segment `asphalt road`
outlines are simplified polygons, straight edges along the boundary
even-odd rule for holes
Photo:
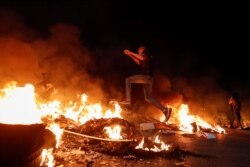
[[[210,166],[217,167],[250,167],[250,131],[246,130],[226,129],[226,134],[217,134],[215,139],[208,139],[201,137],[197,135],[173,135],[171,136],[167,135],[163,138],[167,141],[165,142],[178,144],[180,149],[184,152],[181,153],[184,155],[182,159],[182,166],[203,167],[212,167]]]

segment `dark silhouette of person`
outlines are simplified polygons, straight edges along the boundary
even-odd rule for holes
[[[146,47],[144,46],[140,46],[137,53],[131,51],[127,49],[124,50],[124,54],[128,56],[137,64],[140,69],[140,73],[126,78],[125,85],[126,95],[126,99],[127,100],[122,103],[130,105],[131,103],[131,84],[140,84],[143,86],[144,94],[145,101],[152,104],[156,107],[162,111],[165,116],[165,121],[168,121],[170,117],[172,109],[164,106],[152,96],[152,90],[154,78],[153,77],[152,57],[146,52]]]
[[[234,124],[236,121],[236,125],[237,124],[235,128],[242,129],[243,129],[243,127],[241,123],[241,112],[240,114],[241,108],[241,101],[240,101],[238,93],[234,92],[236,93],[233,93],[230,97],[229,101],[228,102],[230,106],[232,114],[232,118],[230,122],[230,127],[233,128],[234,128]]]

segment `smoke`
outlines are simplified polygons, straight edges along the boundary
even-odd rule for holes
[[[0,83],[1,86],[12,80],[17,81],[19,85],[30,83],[34,85],[42,85],[38,83],[47,83],[52,84],[59,94],[57,95],[67,101],[68,100],[79,94],[86,93],[89,97],[93,99],[97,97],[101,99],[103,95],[103,92],[101,88],[101,79],[91,76],[88,71],[95,66],[92,57],[93,55],[83,45],[80,39],[80,30],[75,26],[59,23],[50,27],[46,36],[39,35],[39,33],[25,25],[21,17],[14,11],[2,11],[0,13],[0,68],[0,74],[1,78]]]
[[[1,80],[0,82],[3,83],[8,82],[6,81],[16,80],[20,82],[29,81],[31,82],[35,80],[33,80],[34,74],[30,72],[32,71],[36,71],[38,67],[37,58],[34,52],[34,51],[29,45],[17,40],[10,37],[6,38],[2,37],[0,39],[0,51],[1,57],[0,66],[1,66],[0,70]]]

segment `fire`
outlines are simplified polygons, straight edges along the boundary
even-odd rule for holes
[[[155,141],[155,143],[160,144],[160,148],[159,150],[156,146],[155,149],[152,151],[158,152],[156,151],[164,150],[168,150],[170,146],[171,145],[168,145],[163,142],[159,139],[159,136],[156,136]]]
[[[121,127],[118,125],[114,126],[113,128],[111,127],[105,127],[104,130],[106,130],[107,135],[108,133],[109,138],[114,139],[122,139],[121,132]]]
[[[63,131],[58,125],[54,123],[52,119],[58,118],[62,115],[73,120],[78,124],[82,124],[91,119],[110,118],[116,117],[121,118],[121,112],[122,110],[118,103],[114,104],[114,109],[108,109],[104,112],[100,103],[92,104],[88,104],[86,94],[81,95],[79,102],[71,102],[67,105],[63,105],[59,100],[55,99],[53,101],[45,103],[39,102],[33,85],[28,83],[21,87],[17,86],[17,82],[10,82],[2,89],[0,89],[0,122],[10,124],[23,124],[46,123],[42,120],[52,120],[51,122],[46,122],[47,128],[55,134],[57,142],[56,147],[60,146],[60,142]],[[40,165],[45,164],[48,166],[54,166],[53,149],[44,149],[42,154],[43,160]],[[121,127],[115,126],[114,128],[108,127],[105,128],[109,134],[110,138],[115,139],[121,139]]]
[[[115,104],[115,110],[108,109],[105,111],[103,111],[103,109],[100,103],[92,104],[86,104],[86,102],[84,102],[80,104],[80,107],[77,107],[77,105],[72,103],[73,104],[69,107],[62,109],[62,113],[61,114],[68,118],[72,119],[80,124],[83,124],[88,121],[92,119],[109,118],[113,118],[118,117],[116,118],[121,118],[121,112],[122,110],[118,104]],[[86,98],[86,95],[85,96]]]
[[[16,86],[17,82],[10,82],[4,89],[0,89],[0,122],[4,123],[13,124],[24,124],[41,123],[41,112],[39,112],[35,101],[34,87],[30,84],[27,84],[23,87],[18,87]]]
[[[183,103],[177,111],[176,111],[179,122],[179,129],[183,131],[189,132],[191,133],[195,131],[200,131],[200,128],[206,129],[210,129],[213,131],[220,133],[225,133],[225,130],[218,125],[217,125],[214,127],[208,123],[198,116],[194,116],[189,114],[189,110],[188,105],[184,104]]]
[[[47,128],[55,134],[57,143],[56,144],[57,149],[60,143],[59,142],[61,139],[63,132],[63,131],[58,125],[54,123],[54,124],[49,125]]]
[[[191,115],[188,115],[189,112],[188,107],[187,105],[181,105],[181,107],[178,113],[179,119],[181,123],[180,124],[179,129],[184,131],[191,132],[189,133],[193,132],[193,125],[192,127],[191,123],[195,122],[195,117]]]
[[[122,110],[118,103],[114,104],[114,110],[108,109],[105,111],[103,111],[103,108],[100,103],[92,104],[88,104],[87,101],[87,96],[88,95],[85,94],[81,95],[81,100],[78,102],[69,102],[68,106],[66,107],[62,107],[62,105],[60,101],[56,100],[46,104],[39,104],[40,109],[41,109],[44,114],[44,116],[48,117],[49,116],[53,118],[57,118],[58,116],[63,115],[67,118],[69,118],[73,120],[77,123],[79,124],[83,124],[88,121],[92,119],[109,118],[113,118],[118,117],[116,118],[121,118],[121,112]]]
[[[37,95],[34,90],[34,86],[31,84],[27,84],[23,87],[18,87],[16,82],[10,82],[4,89],[0,89],[0,123],[19,124],[23,124],[42,123],[41,118],[48,117],[53,118],[57,118],[62,115],[75,121],[82,124],[89,120],[93,119],[108,118],[112,118],[116,117],[121,118],[121,112],[122,110],[118,103],[114,104],[114,110],[110,109],[104,111],[100,103],[92,104],[87,104],[87,95],[85,94],[81,95],[80,102],[71,102],[64,108],[60,101],[56,99],[50,102],[44,103],[40,103],[36,100]]]
[[[80,125],[92,119],[109,118],[122,118],[121,114],[122,110],[117,102],[113,103],[114,105],[112,109],[108,108],[104,110],[100,103],[92,104],[88,104],[88,96],[85,94],[79,95],[80,99],[76,102],[72,102],[72,101],[67,104],[62,104],[59,100],[55,99],[52,101],[46,103],[38,102],[37,97],[34,86],[31,84],[27,84],[23,87],[18,87],[16,82],[9,82],[4,89],[0,89],[0,122],[10,124],[24,124],[43,123],[44,118],[49,118],[52,122],[46,122],[47,128],[53,132],[56,136],[57,142],[56,147],[60,146],[60,142],[63,131],[59,126],[53,122],[53,119],[58,118],[61,116],[64,116],[73,120]],[[219,133],[225,133],[225,130],[218,125],[214,127],[209,124],[203,120],[198,116],[189,115],[189,110],[187,105],[182,104],[179,109],[172,113],[179,113],[177,114],[179,125],[179,129],[192,133],[192,132],[201,130],[199,128],[209,128]],[[152,140],[150,140],[150,147],[146,146],[147,145],[144,138],[143,139],[135,149],[141,149],[156,152],[169,150],[170,145],[165,144],[164,142],[160,140],[159,136],[157,136]],[[121,134],[122,130],[119,125],[111,127],[105,127],[104,129],[108,135],[110,139],[122,140],[123,138]],[[53,166],[54,164],[53,153],[52,155],[53,149],[43,150],[43,165],[45,161],[48,166]],[[171,122],[173,119],[171,117]]]
[[[42,151],[42,160],[40,164],[41,167],[44,163],[47,167],[53,167],[55,165],[54,161],[54,157],[52,153],[53,153],[53,149],[47,149],[49,150],[45,149]]]
[[[160,140],[160,139],[158,135],[153,139],[154,140],[149,142],[152,142],[153,146],[152,148],[146,147],[148,146],[144,146],[145,144],[145,140],[144,137],[135,149],[142,149],[146,151],[151,151],[156,152],[165,151],[169,150],[170,146],[170,145],[165,144],[164,142]]]

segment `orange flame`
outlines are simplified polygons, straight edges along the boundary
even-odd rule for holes
[[[53,149],[50,149],[46,150],[48,149],[43,149],[42,154],[42,159],[40,165],[40,166],[45,165],[48,167],[53,167],[55,165],[53,153],[52,155],[53,151]]]
[[[92,104],[87,104],[87,95],[85,94],[81,95],[79,102],[76,103],[70,102],[67,107],[63,107],[60,101],[55,99],[53,101],[45,103],[39,103],[37,99],[36,100],[37,95],[35,92],[34,86],[31,84],[27,84],[23,87],[18,87],[16,82],[8,82],[4,89],[0,89],[0,123],[17,124],[27,124],[42,123],[43,118],[48,118],[53,119],[57,118],[62,115],[73,120],[78,124],[82,124],[91,119],[110,118],[116,117],[121,118],[121,112],[122,110],[118,103],[114,103],[114,109],[108,109],[104,111],[100,103]],[[50,124],[47,123],[47,128],[51,130],[56,136],[57,141],[56,146],[57,147],[59,146],[61,137],[63,133],[63,131],[56,123]],[[105,127],[108,133],[110,138],[115,139],[122,139],[121,132],[121,127],[117,126],[112,129],[111,127]],[[49,149],[43,151],[43,160],[42,164],[46,163],[49,166],[54,166],[53,157],[52,152],[54,151]]]
[[[114,126],[113,128],[111,127],[104,127],[104,130],[106,130],[106,132],[108,135],[110,139],[122,139],[121,132],[121,127],[118,125]]]
[[[34,91],[34,86],[31,84],[27,84],[23,87],[17,87],[17,82],[9,82],[4,89],[0,89],[0,122],[4,123],[15,124],[23,124],[42,123],[41,118],[48,117],[53,119],[57,118],[62,115],[73,120],[78,124],[82,124],[92,119],[109,118],[116,118],[114,117],[122,118],[121,115],[122,110],[118,103],[114,103],[114,108],[104,111],[100,103],[92,104],[88,104],[88,98],[86,94],[82,94],[78,102],[71,102],[65,107],[67,105],[62,105],[60,101],[55,99],[53,101],[45,103],[39,103],[36,99],[36,94]],[[187,105],[182,104],[179,109],[172,113],[177,113],[178,118],[179,122],[179,128],[184,131],[192,132],[194,131],[192,123],[196,123],[198,131],[199,127],[208,128],[220,133],[225,133],[225,130],[218,125],[214,127],[209,124],[197,116],[189,115],[189,110]],[[144,138],[135,149],[140,149],[157,152],[165,150],[168,150],[170,146],[161,141],[157,135],[153,141],[154,145],[153,148],[148,148],[144,146]],[[110,139],[122,139],[121,132],[122,128],[118,125],[114,127],[104,127]],[[47,127],[49,129],[56,135],[57,142],[56,147],[59,147],[60,141],[63,131],[57,124],[48,124]],[[45,154],[44,158],[47,159],[47,164],[53,166],[54,162],[53,158],[52,151],[47,150],[42,154]],[[172,121],[172,118],[169,120]]]
[[[1,89],[0,92],[0,122],[4,123],[13,124],[24,124],[41,123],[41,117],[42,113],[38,111],[38,109],[35,100],[34,88],[31,84],[27,84],[23,87],[18,87],[16,86],[17,82],[10,82],[6,87],[5,89]]]
[[[190,133],[194,132],[194,127],[195,125],[197,129],[195,130],[200,131],[200,128],[206,129],[210,129],[213,131],[220,133],[225,133],[225,130],[221,127],[219,125],[213,126],[208,123],[198,116],[191,115],[189,114],[189,110],[188,105],[184,104],[182,104],[179,108],[179,109],[175,111],[177,113],[177,117],[179,124],[179,129],[183,131],[190,132]]]
[[[158,135],[157,135],[152,142],[153,142],[153,148],[149,148],[143,145],[145,144],[144,137],[141,141],[135,148],[136,149],[141,149],[147,151],[151,151],[156,152],[165,151],[169,150],[170,146],[170,145],[165,144],[164,142],[160,140]]]

